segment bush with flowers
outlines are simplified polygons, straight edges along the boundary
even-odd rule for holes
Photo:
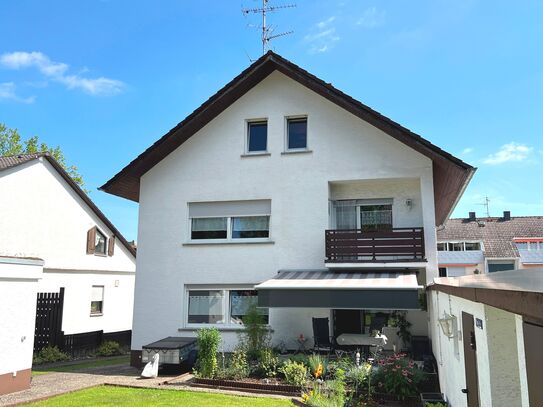
[[[396,354],[379,361],[377,366],[374,370],[374,374],[372,378],[372,382],[377,392],[394,395],[400,400],[404,400],[410,397],[418,395],[418,386],[424,378],[423,373],[415,364],[415,363],[404,354]]]
[[[305,404],[312,407],[345,407],[346,395],[345,374],[342,369],[338,369],[335,374],[335,378],[330,380],[325,381],[321,379],[316,378],[311,390],[308,391],[302,394],[302,399]]]

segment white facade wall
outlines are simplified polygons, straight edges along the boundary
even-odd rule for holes
[[[36,298],[38,281],[42,276],[43,261],[39,260],[31,260],[0,257],[0,319],[1,323],[0,334],[0,375],[17,373],[31,368],[32,364],[34,333],[36,310]],[[3,387],[1,382],[0,387]]]
[[[378,186],[377,180],[385,180],[390,187],[383,198],[402,197],[396,201],[402,206],[405,195],[413,199],[413,211],[405,215],[399,207],[395,219],[398,224],[417,223],[425,228],[429,281],[437,275],[435,220],[431,160],[281,74],[274,72],[237,101],[154,167],[141,178],[136,292],[133,349],[140,349],[142,345],[170,335],[189,334],[184,328],[184,286],[188,284],[256,284],[274,276],[281,269],[323,268],[325,251],[324,232],[329,225],[330,182],[372,180]],[[271,242],[259,244],[215,244],[187,245],[188,227],[187,202],[271,199]],[[305,335],[312,336],[310,317],[322,311],[272,310],[269,319],[277,338],[294,338],[303,330]],[[295,115],[308,115],[308,146],[311,152],[283,155],[285,139],[285,117]],[[246,119],[268,118],[268,155],[243,157],[246,132]],[[376,195],[371,186],[359,191],[362,198]],[[291,317],[292,324],[284,324],[285,313]],[[225,333],[229,340],[235,340],[235,333]]]
[[[475,327],[479,396],[480,407],[504,407],[529,406],[528,397],[522,323],[522,317],[499,309],[433,290],[431,290],[429,296],[430,331],[434,353],[438,363],[441,390],[446,396],[451,406],[458,407],[467,406],[467,396],[460,391],[466,387],[464,357],[464,345],[462,339],[462,312],[466,312],[483,321],[483,329]],[[438,319],[443,317],[444,313],[457,317],[456,338],[447,338],[439,328]]]
[[[131,329],[133,308],[133,291],[135,275],[135,258],[117,238],[113,256],[86,255],[87,231],[96,225],[109,238],[113,234],[44,157],[0,172],[0,254],[43,258],[45,274],[38,287],[40,292],[58,292],[60,287],[65,287],[63,326],[66,334],[101,330],[111,332]],[[106,296],[116,295],[108,299],[109,306],[101,317],[90,317],[90,291],[93,284],[111,286],[116,279],[122,281],[118,288],[106,290]]]

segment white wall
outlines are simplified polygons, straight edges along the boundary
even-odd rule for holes
[[[32,365],[33,348],[36,308],[36,298],[38,281],[41,277],[43,261],[38,260],[12,259],[0,257],[0,319],[1,323],[0,334],[0,375],[30,369]]]
[[[66,288],[63,322],[63,328],[67,334],[86,332],[95,330],[118,331],[132,329],[133,291],[135,276],[135,258],[117,238],[113,256],[86,255],[87,231],[96,225],[109,238],[113,233],[106,226],[63,179],[46,159],[41,158],[0,172],[0,254],[44,258],[44,274],[39,286],[39,292],[57,292],[61,286]],[[105,291],[109,304],[114,305],[103,317],[89,317],[90,304],[89,295],[92,285],[102,282],[106,285],[112,285],[115,280],[122,280],[121,287]]]
[[[106,332],[112,332],[130,330],[132,325],[134,282],[135,279],[133,273],[78,272],[74,271],[44,270],[43,279],[38,283],[39,292],[59,292],[61,287],[65,287],[62,328],[65,334],[70,334],[102,330]],[[102,316],[91,316],[90,311],[92,285],[104,286],[104,299]]]
[[[121,243],[116,239],[114,256],[98,256],[86,254],[87,231],[95,225],[109,237],[113,233],[108,229],[55,170],[46,159],[41,158],[0,172],[0,254],[42,258],[45,262],[44,268],[53,269],[135,271],[135,259]]]
[[[142,177],[140,197],[136,294],[133,345],[133,349],[169,335],[175,335],[183,325],[183,287],[187,284],[256,284],[274,276],[279,269],[323,268],[325,255],[324,232],[328,227],[329,182],[377,179],[393,179],[401,185],[403,180],[413,188],[413,197],[421,196],[417,204],[422,208],[422,223],[425,228],[429,279],[437,276],[436,244],[431,160],[279,73],[275,71]],[[187,201],[241,200],[245,199],[272,199],[271,236],[273,243],[262,244],[200,245],[183,245],[187,238]],[[285,116],[308,114],[308,147],[313,152],[301,154],[283,154],[284,144]],[[270,156],[240,157],[244,152],[246,119],[268,117],[268,148]],[[298,325],[310,317],[304,310],[298,311]]]

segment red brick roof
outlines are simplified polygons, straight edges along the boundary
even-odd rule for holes
[[[509,220],[495,217],[483,218],[477,218],[476,222],[468,219],[449,219],[442,227],[437,229],[437,237],[438,241],[449,241],[454,240],[467,241],[474,240],[483,242],[485,256],[491,258],[514,258],[519,257],[518,251],[513,243],[513,238],[524,238],[543,237],[543,216],[527,216],[523,217],[513,217]]]

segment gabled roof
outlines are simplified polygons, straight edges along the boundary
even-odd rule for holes
[[[0,171],[15,167],[36,159],[43,158],[49,162],[68,184],[96,215],[111,231],[114,235],[127,249],[135,258],[136,254],[136,250],[123,236],[118,230],[91,200],[88,196],[53,157],[48,153],[38,153],[36,154],[22,154],[10,156],[0,156]]]
[[[491,258],[515,258],[519,257],[519,253],[514,244],[512,239],[519,238],[539,238],[543,237],[543,216],[527,216],[523,217],[512,217],[508,220],[497,217],[490,217],[478,218],[474,222],[467,219],[458,218],[450,219],[437,231],[437,237],[438,241],[467,240],[482,241],[485,256]]]
[[[270,50],[236,77],[130,163],[99,189],[135,201],[139,201],[139,181],[143,175],[223,111],[270,74],[276,70],[305,86],[313,91],[431,159],[433,163],[434,189],[436,208],[436,223],[441,224],[447,219],[475,171],[473,167],[434,145],[428,141],[337,89]]]

